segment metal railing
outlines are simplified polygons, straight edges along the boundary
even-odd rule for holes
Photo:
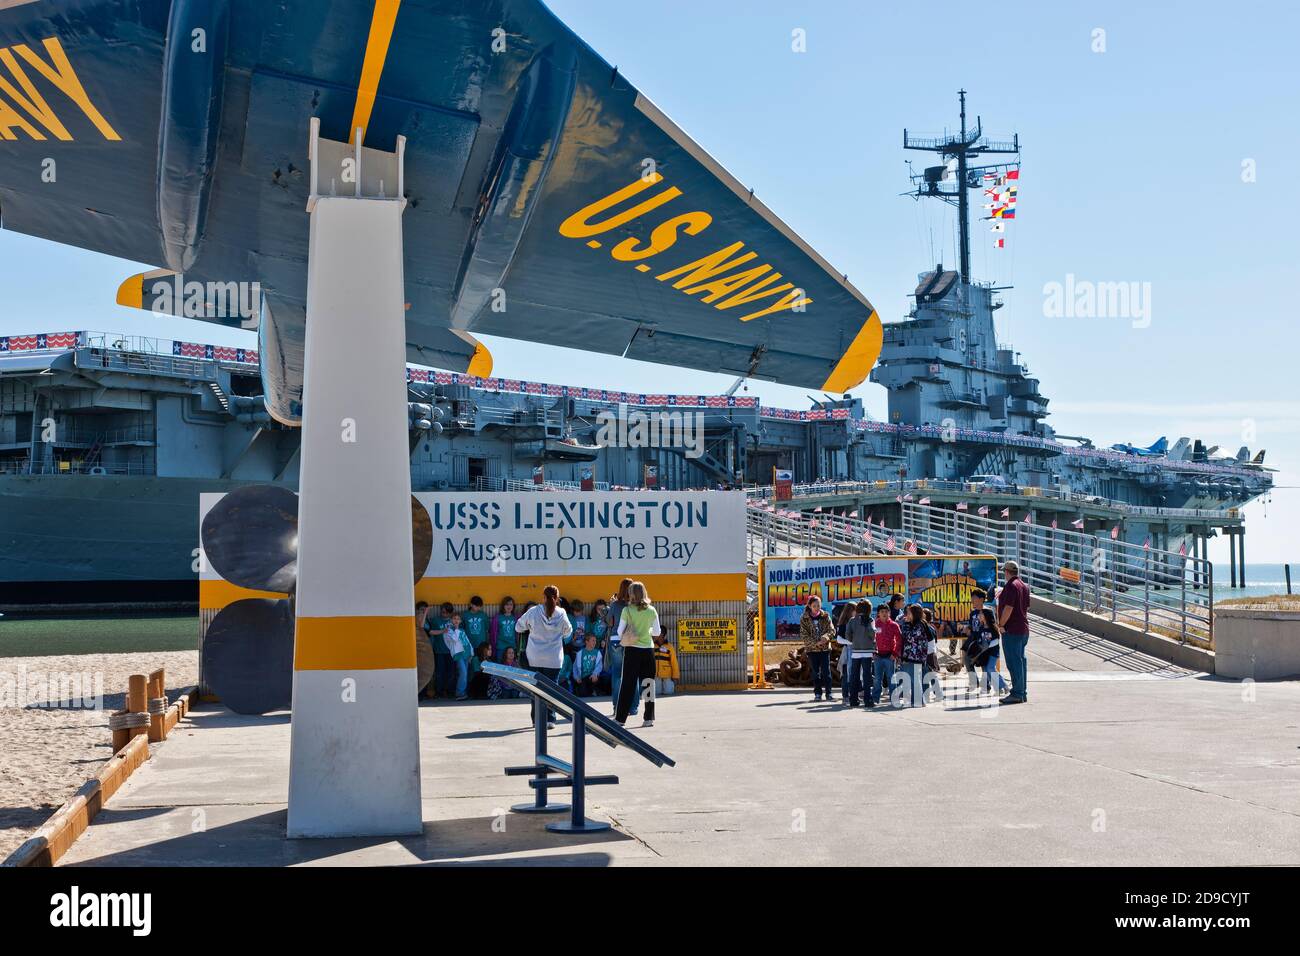
[[[109,348],[84,347],[76,350],[76,363],[79,368],[96,369],[189,378],[200,380],[216,380],[216,364],[211,360],[145,352],[126,351]]]
[[[752,569],[763,556],[858,554],[989,554],[1002,563],[1013,559],[1020,567],[1022,577],[1040,597],[1185,642],[1213,647],[1213,566],[1209,561],[1174,552],[1152,549],[1100,536],[1017,522],[995,520],[907,502],[902,507],[902,528],[890,528],[853,516],[785,511],[761,500],[749,502],[747,557]]]
[[[1236,518],[1237,508],[1224,510],[1141,506],[1072,491],[1034,486],[1001,485],[943,479],[915,479],[906,481],[878,479],[870,481],[835,481],[795,484],[792,491],[795,498],[840,495],[903,495],[922,496],[928,491],[963,493],[974,495],[1002,495],[1026,499],[1025,506],[1032,506],[1033,502],[1043,500],[1109,509],[1140,517]],[[771,500],[774,496],[773,486],[747,486],[746,493],[751,500]]]
[[[1025,582],[1048,599],[1142,627],[1144,631],[1174,637],[1184,642],[1191,638],[1212,644],[1213,612],[1213,566],[1208,560],[1113,539],[1108,535],[1093,535],[1024,522],[1003,521],[905,502],[902,511],[902,531],[921,548],[933,553],[984,553],[996,555],[1001,563],[1012,559],[1020,565]]]
[[[107,463],[98,461],[92,464],[79,461],[56,460],[48,461],[37,461],[33,464],[30,459],[0,461],[0,475],[64,476],[68,475],[121,476],[155,476],[157,472],[154,463],[138,462]]]
[[[541,485],[528,480],[498,477],[478,476],[474,483],[474,490],[481,491],[581,491],[581,482],[565,480],[547,480]],[[593,490],[608,491],[611,487],[608,482],[593,482]]]

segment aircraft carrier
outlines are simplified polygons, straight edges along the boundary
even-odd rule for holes
[[[931,497],[935,504],[1075,522],[1074,527],[1204,556],[1207,536],[1231,533],[1244,553],[1241,506],[1273,487],[1263,450],[1224,456],[1191,435],[1141,448],[1059,436],[1048,423],[1049,399],[1017,351],[997,337],[994,320],[1002,289],[970,278],[968,193],[1019,165],[1019,142],[996,143],[966,125],[964,96],[960,131],[933,137],[905,137],[905,147],[936,153],[943,162],[915,176],[916,196],[951,203],[959,212],[959,267],[938,265],[920,275],[906,319],[885,325],[882,352],[870,379],[888,391],[887,419],[871,420],[860,397],[827,398],[800,410],[767,407],[735,386],[725,395],[636,394],[408,367],[411,478],[415,490],[499,488],[540,483],[552,488],[631,487],[691,488],[771,484],[775,469],[789,469],[796,484],[854,483],[864,504],[883,518],[905,498]],[[299,433],[268,414],[257,351],[69,330],[0,337],[0,604],[194,599],[198,494],[267,481],[297,487]],[[627,441],[627,422],[639,415],[665,424],[660,440],[640,448]],[[609,421],[623,422],[620,441],[610,443]],[[990,154],[998,163],[972,165]]]

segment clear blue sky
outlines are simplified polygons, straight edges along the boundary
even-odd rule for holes
[[[1106,443],[1192,435],[1232,451],[1242,444],[1266,448],[1279,485],[1300,485],[1300,400],[1295,289],[1300,273],[1300,202],[1295,191],[1300,73],[1294,47],[1300,14],[1291,2],[1187,3],[1040,2],[880,4],[840,0],[781,2],[551,0],[550,7],[866,293],[887,323],[903,317],[916,276],[938,259],[955,263],[952,216],[899,195],[907,186],[901,130],[935,131],[956,125],[956,90],[963,86],[991,134],[1019,132],[1024,155],[1017,221],[1008,228],[1008,249],[996,252],[982,227],[972,230],[976,277],[1014,285],[999,316],[1000,332],[1042,380],[1056,429]],[[245,340],[216,326],[137,314],[112,304],[116,285],[137,266],[0,232],[0,333],[90,328],[228,344]],[[728,378],[493,339],[497,373],[520,377],[536,369],[539,354],[553,354],[574,383],[689,392],[722,390]],[[1129,320],[1045,318],[1043,287],[1071,275],[1095,282],[1150,282],[1151,326],[1135,329]],[[1249,509],[1248,557],[1252,562],[1300,560],[1300,493],[1285,489]],[[807,407],[804,391],[759,383],[752,390],[770,404]],[[886,408],[883,389],[870,384],[858,390],[878,418]],[[791,33],[798,27],[806,33],[807,53],[792,52]],[[1242,182],[1242,162],[1255,163],[1256,182]],[[1092,52],[1097,28],[1105,30],[1105,53]]]

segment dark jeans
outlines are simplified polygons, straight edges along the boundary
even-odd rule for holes
[[[645,700],[644,720],[653,721],[655,717],[654,683],[655,667],[655,648],[624,647],[615,718],[620,724],[625,723],[635,699]]]
[[[1004,653],[1012,685],[1011,694],[1023,699],[1027,699],[1027,669],[1026,652],[1029,635],[1003,633],[1001,647]]]
[[[440,653],[435,650],[435,675],[433,683],[433,691],[436,696],[449,696],[453,693],[457,677],[457,668],[455,662],[449,653]],[[442,644],[442,638],[438,637],[434,639],[438,644]]]
[[[809,651],[807,655],[812,667],[813,690],[815,699],[821,699],[823,691],[828,699],[831,697],[832,687],[829,650],[823,651]]]
[[[850,658],[849,704],[854,707],[858,706],[860,696],[869,707],[874,703],[872,693],[872,675],[874,667],[874,658]]]
[[[548,678],[552,681],[557,681],[560,670],[560,668],[547,668],[535,667],[529,669]],[[555,713],[551,707],[547,706],[546,711],[546,719],[548,723],[553,722],[555,718]],[[536,712],[534,709],[533,713],[534,717],[532,722],[536,722]]]

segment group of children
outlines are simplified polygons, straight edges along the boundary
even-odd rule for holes
[[[483,663],[492,661],[515,667],[528,667],[528,631],[516,633],[516,623],[536,602],[528,602],[517,612],[513,597],[503,597],[494,615],[486,613],[482,597],[472,596],[468,610],[462,612],[446,601],[436,613],[425,601],[416,605],[416,626],[426,635],[434,654],[434,675],[422,692],[426,698],[481,699],[512,699],[523,695],[508,682],[486,674]],[[558,603],[567,615],[571,629],[556,682],[581,697],[618,696],[622,656],[613,611],[617,597],[597,600],[588,611],[583,601],[560,598]],[[677,653],[665,632],[655,638],[656,695],[672,695],[680,675]]]
[[[941,628],[950,639],[950,653],[955,652],[957,640],[961,640],[961,659],[967,672],[970,691],[991,692],[996,681],[999,691],[1006,686],[998,670],[1001,636],[994,610],[984,605],[989,596],[978,588],[971,593],[972,607],[968,620],[953,627],[935,621],[932,610],[915,603],[906,606],[904,596],[896,593],[873,609],[869,601],[839,605],[833,616],[822,610],[817,596],[810,599],[800,622],[800,634],[813,670],[814,700],[833,700],[830,673],[830,641],[840,644],[841,697],[850,708],[874,708],[888,692],[894,706],[924,706],[927,696],[942,700],[938,661],[938,644]]]

